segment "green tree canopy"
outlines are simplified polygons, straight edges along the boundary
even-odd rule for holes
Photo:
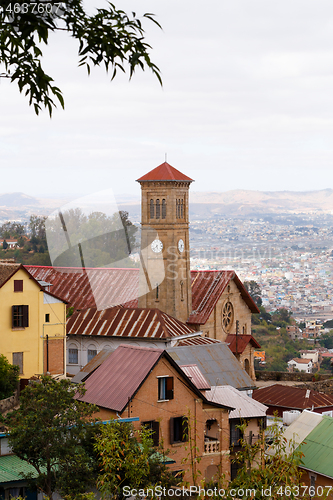
[[[150,430],[144,427],[139,430],[134,430],[130,423],[112,421],[100,427],[100,433],[97,437],[95,445],[95,450],[97,453],[100,466],[100,472],[97,483],[98,489],[102,494],[102,499],[115,500],[123,498],[125,486],[129,489],[148,488],[158,484],[165,486],[170,486],[170,484],[175,484],[175,480],[163,463],[163,455],[156,452],[154,448]]]
[[[56,106],[54,98],[64,107],[64,100],[61,90],[53,84],[53,78],[45,72],[42,66],[43,47],[48,44],[50,33],[60,30],[66,30],[78,43],[79,66],[86,66],[89,75],[91,66],[105,66],[106,71],[112,70],[112,80],[119,69],[124,72],[128,66],[130,79],[137,68],[144,69],[149,68],[161,82],[160,72],[158,68],[151,60],[149,52],[151,48],[145,40],[145,32],[140,18],[133,12],[129,15],[118,9],[111,2],[106,2],[105,8],[99,8],[92,16],[85,10],[83,0],[71,0],[40,2],[2,0],[0,6],[0,61],[6,70],[1,76],[10,78],[11,82],[17,82],[20,92],[24,91],[29,100],[29,104],[33,105],[37,115],[43,105],[52,115],[52,109]],[[152,21],[159,26],[152,14],[144,13],[142,18]]]
[[[59,491],[64,495],[73,494],[73,488],[76,494],[84,493],[88,485],[94,482],[94,470],[87,443],[92,426],[86,421],[97,410],[93,405],[89,405],[73,399],[76,391],[83,395],[84,389],[83,385],[75,386],[67,379],[57,381],[44,375],[41,379],[27,386],[21,393],[19,409],[10,413],[5,420],[9,430],[9,443],[14,453],[20,458],[28,462],[36,469],[37,475],[36,484],[38,489],[51,499],[54,492]]]
[[[245,287],[251,296],[254,301],[257,305],[257,306],[261,306],[262,304],[262,300],[261,295],[262,295],[260,286],[256,281],[252,280],[248,281],[245,281],[244,284]]]
[[[19,367],[16,365],[11,365],[7,359],[4,355],[0,355],[0,399],[4,399],[9,397],[13,395],[14,391],[17,389],[19,380]]]

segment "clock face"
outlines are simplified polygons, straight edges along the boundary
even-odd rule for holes
[[[184,242],[181,238],[178,242],[178,249],[181,254],[183,252],[185,247]]]
[[[161,252],[163,248],[163,244],[159,239],[155,239],[151,244],[151,248],[154,253],[159,253]]]

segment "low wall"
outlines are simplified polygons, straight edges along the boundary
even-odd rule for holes
[[[12,409],[16,406],[17,406],[19,402],[18,391],[15,391],[14,395],[10,397],[3,400],[0,400],[0,414],[1,414]]]
[[[256,371],[256,380],[260,380],[267,381],[271,380],[274,381],[297,381],[310,382],[314,380],[314,374],[311,374],[299,372],[285,372],[263,371]],[[315,380],[326,380],[332,377],[331,375],[317,374]]]

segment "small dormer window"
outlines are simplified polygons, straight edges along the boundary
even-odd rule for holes
[[[14,292],[23,292],[23,280],[14,280]]]

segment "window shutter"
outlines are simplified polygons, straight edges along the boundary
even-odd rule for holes
[[[170,444],[173,444],[174,442],[174,418],[170,418]]]
[[[14,323],[15,311],[15,307],[17,306],[12,306],[12,328],[15,328]]]
[[[23,292],[23,280],[14,280],[14,292]]]
[[[174,383],[173,377],[170,377],[166,378],[166,399],[168,400],[173,399],[174,395],[173,394],[173,381]]]
[[[28,327],[29,325],[29,306],[27,305],[23,305],[23,327]]]

